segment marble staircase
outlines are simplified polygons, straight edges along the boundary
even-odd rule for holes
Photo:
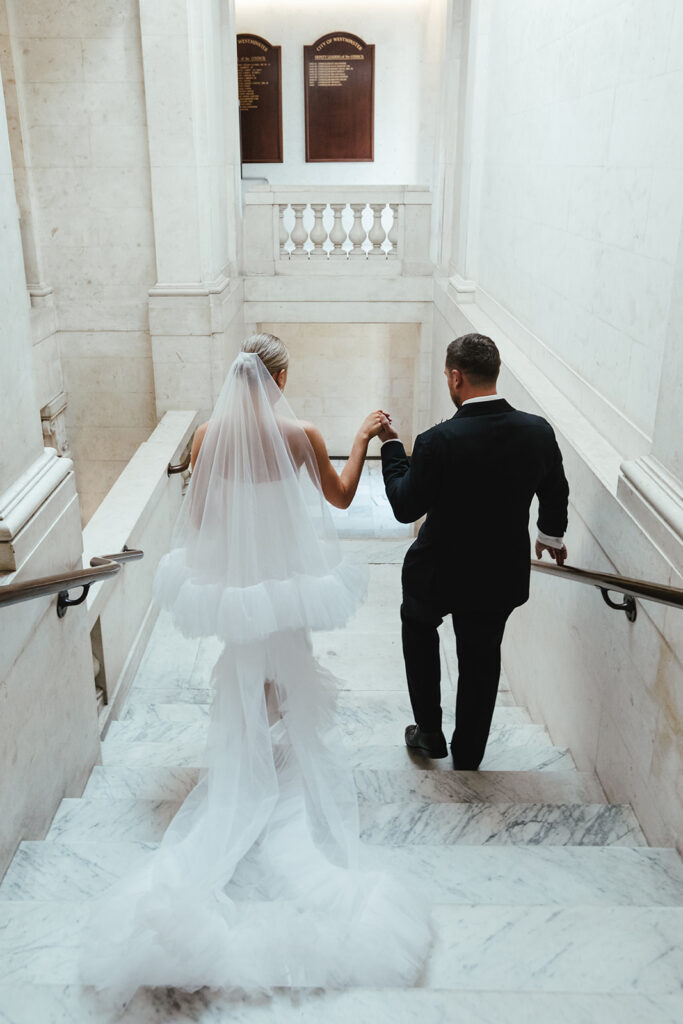
[[[596,778],[576,769],[569,751],[554,746],[545,729],[516,704],[503,680],[485,761],[479,773],[454,773],[448,760],[431,761],[408,755],[401,738],[411,717],[403,677],[398,619],[400,564],[406,541],[344,542],[372,562],[369,598],[346,631],[319,635],[314,640],[321,661],[337,675],[342,687],[337,712],[339,739],[353,765],[360,799],[362,835],[369,862],[405,869],[424,884],[434,905],[435,945],[419,985],[408,991],[296,992],[247,1001],[207,990],[191,996],[170,990],[139,990],[123,1019],[134,1024],[208,1022],[364,1024],[405,1024],[522,1024],[534,1019],[549,1024],[670,1024],[683,1020],[683,866],[675,850],[650,848],[630,807],[609,805]],[[76,985],[76,937],[89,899],[135,865],[159,839],[183,797],[195,783],[208,724],[210,670],[219,650],[213,641],[187,642],[160,616],[121,720],[113,723],[103,743],[103,764],[95,768],[81,799],[64,799],[44,840],[22,843],[0,887],[0,1024],[76,1024],[108,1020],[95,996]],[[452,708],[456,667],[453,635],[443,626],[444,707]]]

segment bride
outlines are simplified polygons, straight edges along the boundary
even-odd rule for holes
[[[386,414],[374,412],[363,422],[341,475],[336,475],[318,428],[297,420],[284,398],[288,361],[287,349],[275,336],[260,334],[248,338],[229,372],[210,420],[196,431],[192,451],[193,474],[175,530],[172,550],[160,560],[154,595],[186,637],[216,635],[225,645],[212,673],[214,691],[208,739],[198,783],[188,795],[159,844],[142,865],[93,903],[81,946],[81,980],[127,1001],[139,986],[171,986],[193,991],[204,986],[259,991],[282,987],[393,986],[415,983],[432,938],[424,904],[412,885],[386,873],[363,869],[354,775],[335,750],[331,728],[335,685],[313,657],[308,631],[341,627],[362,601],[366,575],[342,557],[327,503],[345,509],[355,494],[370,439],[378,433]]]

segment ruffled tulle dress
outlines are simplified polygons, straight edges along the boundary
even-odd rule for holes
[[[336,684],[313,657],[309,631],[342,627],[364,597],[366,572],[343,559],[322,492],[315,459],[305,434],[256,355],[240,355],[232,367],[211,418],[174,535],[174,547],[161,560],[155,580],[155,598],[186,637],[217,636],[225,646],[213,670],[209,733],[198,783],[185,799],[159,844],[138,867],[92,903],[81,946],[81,981],[111,994],[123,1005],[139,986],[167,986],[193,991],[203,987],[261,992],[287,987],[400,986],[416,982],[432,939],[427,908],[412,880],[362,867],[357,797],[353,774],[333,733]]]

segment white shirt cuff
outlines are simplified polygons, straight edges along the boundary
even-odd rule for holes
[[[381,447],[382,447],[386,444],[398,441],[400,443],[402,443],[400,439],[401,438],[391,438],[381,443]]]
[[[564,541],[562,537],[555,537],[544,534],[539,529],[537,537],[539,543],[551,548],[561,550],[564,545]]]

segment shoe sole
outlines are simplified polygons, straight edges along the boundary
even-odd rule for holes
[[[448,749],[436,751],[432,748],[428,748],[420,745],[413,745],[406,743],[407,749],[424,754],[431,759],[442,759],[448,757]]]

